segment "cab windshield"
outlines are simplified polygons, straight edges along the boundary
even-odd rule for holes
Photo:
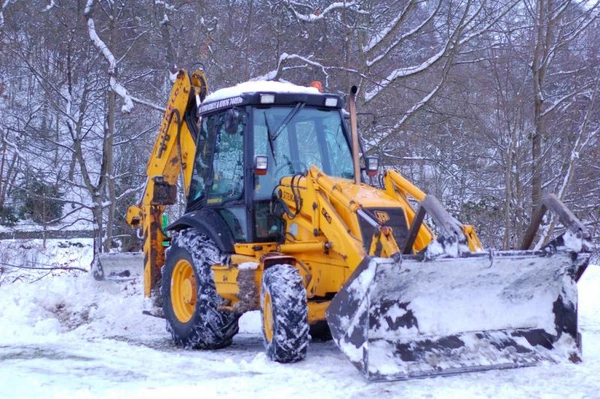
[[[263,176],[258,176],[258,185],[255,195],[255,199],[268,199],[282,177],[305,172],[312,165],[316,165],[328,175],[350,179],[354,177],[351,153],[348,141],[345,136],[339,111],[335,109],[330,110],[305,107],[299,102],[296,106],[257,108],[253,109],[254,137],[254,155],[266,155],[268,159],[268,173]]]

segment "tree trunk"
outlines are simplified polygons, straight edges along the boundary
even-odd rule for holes
[[[104,245],[104,252],[109,252],[112,245],[114,216],[116,205],[115,185],[113,161],[113,147],[115,128],[115,112],[116,94],[114,90],[109,87],[108,92],[108,108],[107,123],[104,141],[103,155],[105,160],[105,166],[104,171],[106,175],[108,202],[106,229],[106,235]],[[115,21],[117,17],[117,6],[113,4],[113,13],[110,24],[108,45],[112,49],[114,40]],[[116,68],[109,73],[109,78],[117,78],[117,71]]]
[[[503,245],[504,249],[508,249],[511,245],[510,239],[511,237],[511,222],[514,216],[512,215],[511,208],[511,204],[513,197],[512,187],[513,165],[513,142],[512,137],[507,148],[505,171],[505,194],[504,217],[504,230]]]
[[[536,27],[535,38],[535,46],[532,66],[534,97],[534,122],[535,130],[532,139],[532,194],[531,198],[532,202],[532,212],[540,202],[541,198],[542,176],[543,168],[541,156],[542,137],[544,133],[543,102],[544,101],[542,92],[545,67],[544,64],[546,53],[545,43],[547,34],[547,20],[545,10],[546,5],[544,0],[538,0],[537,5],[535,27]]]
[[[113,228],[115,208],[116,208],[115,182],[113,174],[113,147],[115,123],[115,107],[116,95],[114,91],[109,89],[108,96],[108,106],[107,129],[104,145],[104,149],[106,162],[106,171],[107,175],[106,180],[107,184],[108,198],[109,203],[106,226],[106,239],[104,243],[104,251],[109,252],[112,245]]]
[[[94,219],[95,224],[94,229],[94,255],[103,252],[103,210],[101,197],[97,191],[93,195],[93,206],[92,211]]]

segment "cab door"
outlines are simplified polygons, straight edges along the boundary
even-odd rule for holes
[[[230,109],[203,116],[197,144],[197,148],[188,199],[187,212],[203,209],[209,209],[219,214],[227,224],[236,242],[247,242],[248,232],[246,208],[244,204],[244,133],[246,126],[245,112],[241,109]]]

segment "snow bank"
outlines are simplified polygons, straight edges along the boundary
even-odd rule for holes
[[[138,340],[151,337],[167,338],[163,321],[142,315],[142,286],[135,280],[117,284],[109,282],[96,282],[88,273],[78,272],[71,272],[43,279],[37,282],[18,282],[0,287],[0,320],[8,321],[0,327],[0,343],[27,342],[37,343],[41,341],[52,340],[63,334],[71,336],[75,339],[80,338],[90,339],[117,336],[123,339],[133,339]]]
[[[5,267],[0,275],[0,345],[18,342],[37,343],[67,336],[77,339],[99,339],[110,338],[141,343],[160,342],[165,345],[171,345],[164,320],[142,314],[147,300],[143,296],[143,282],[141,277],[122,282],[96,281],[85,271],[60,269],[51,271]],[[48,240],[44,249],[41,240],[32,240],[26,243],[15,241],[1,241],[0,263],[26,267],[73,267],[88,270],[93,256],[92,239],[86,240]],[[240,323],[240,332],[260,332],[260,316],[254,314],[242,319]]]
[[[65,272],[55,268],[79,268],[88,271],[93,255],[93,244],[92,239],[50,240],[32,239],[34,240],[0,240],[0,286],[4,284],[19,281],[29,281],[40,278],[47,274],[56,275]]]

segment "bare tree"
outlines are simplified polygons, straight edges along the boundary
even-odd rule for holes
[[[532,207],[536,207],[541,198],[543,188],[549,185],[544,179],[544,166],[548,157],[545,155],[556,141],[550,140],[551,145],[544,148],[544,142],[552,133],[547,123],[552,119],[557,120],[558,115],[565,105],[577,99],[577,97],[589,91],[594,82],[587,79],[580,80],[579,68],[570,68],[570,57],[565,57],[565,52],[569,52],[569,47],[574,44],[598,17],[600,6],[596,3],[590,6],[584,1],[538,0],[534,1],[525,1],[524,5],[531,19],[534,30],[532,34],[533,54],[531,62],[533,90],[533,105],[535,130],[531,138],[532,150]],[[569,162],[560,190],[560,194],[563,198],[570,179],[573,162]],[[573,152],[577,151],[582,133],[580,128],[579,136],[575,141]],[[542,233],[543,239],[539,241],[538,245],[544,242],[552,228]],[[570,85],[558,84],[557,78],[561,81],[569,81]]]

